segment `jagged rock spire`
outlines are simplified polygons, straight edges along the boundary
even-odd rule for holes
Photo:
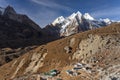
[[[9,5],[5,8],[4,15],[15,14],[16,14],[16,12],[13,7],[12,7]]]

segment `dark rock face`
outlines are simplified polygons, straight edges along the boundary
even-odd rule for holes
[[[25,44],[22,42],[26,42],[30,40],[32,42],[34,40],[39,38],[40,36],[41,38],[42,33],[41,28],[38,28],[40,27],[36,25],[28,20],[28,22],[30,22],[29,24],[25,22],[22,22],[22,23],[18,21],[13,20],[5,16],[0,16],[0,47],[10,47],[8,46],[13,47],[18,47],[15,45],[20,45]],[[31,25],[32,24],[34,25]],[[39,29],[36,29],[37,28]]]
[[[47,42],[49,40],[45,39],[45,36],[41,28],[34,22],[28,17],[25,15],[20,14],[16,13],[16,11],[10,6],[8,6],[8,7],[4,9],[5,8],[0,8],[0,66],[6,63],[11,61],[16,58],[17,58],[22,55],[29,51],[29,50],[33,49],[34,45],[39,45]]]
[[[4,15],[8,15],[8,16],[12,14],[14,14],[15,16],[16,12],[11,6],[7,6],[5,9],[3,16]]]
[[[51,24],[52,25],[47,25],[44,29],[43,27],[43,32],[44,32],[46,36],[50,36],[54,38],[60,38],[60,27],[55,27]]]
[[[51,28],[48,29],[50,30],[42,29],[34,22],[27,16],[25,15],[16,13],[16,11],[10,6],[9,6],[7,7],[4,9],[5,8],[0,8],[0,10],[2,14],[0,16],[0,47],[3,48],[7,47],[16,48],[29,46],[33,45],[37,45],[41,44],[57,39],[58,34],[54,36],[53,37],[54,32],[52,35],[49,35],[49,31],[51,34],[51,30],[53,30],[52,26]],[[58,27],[57,30],[59,30]]]
[[[33,49],[39,45],[44,44],[50,41],[57,39],[57,37],[56,36],[48,35],[48,34],[52,28],[51,27],[49,31],[47,31],[43,29],[43,30],[34,22],[27,16],[25,15],[16,13],[16,11],[10,6],[9,6],[6,8],[5,9],[0,7],[0,66],[13,60],[14,59],[19,57],[20,56]]]
[[[28,16],[21,14],[16,13],[16,11],[10,6],[9,6],[4,9],[5,8],[0,8],[0,10],[2,14],[0,16],[0,47],[2,48],[9,47],[14,48],[25,47],[35,45],[39,45],[53,40],[57,39],[59,35],[52,32],[50,32],[56,29],[51,27],[50,26],[49,30],[45,29],[41,29],[39,25],[38,25],[29,18]],[[59,30],[59,28],[55,28],[58,29],[55,31]],[[48,35],[50,34],[52,33],[52,35]],[[55,34],[55,36],[53,35]]]
[[[3,15],[3,16],[12,20],[14,20],[18,22],[26,24],[30,26],[31,26],[38,31],[41,31],[41,28],[27,16],[22,14],[17,14],[15,10],[10,6],[6,7],[8,8],[5,8]]]

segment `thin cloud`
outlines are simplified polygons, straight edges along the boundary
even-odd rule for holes
[[[93,16],[97,18],[104,17],[113,17],[120,16],[120,7],[109,7],[107,8],[98,10],[91,13],[92,15]]]
[[[42,6],[51,8],[55,9],[59,9],[71,11],[72,9],[67,6],[61,5],[57,3],[50,0],[30,0],[33,2]]]
[[[31,13],[32,14],[29,13],[27,14],[30,14],[31,18],[37,22],[41,27],[45,27],[46,25],[50,23],[55,19],[60,16],[59,10],[65,10],[69,12],[73,11],[72,10],[72,9],[66,6],[59,4],[56,2],[49,0],[30,0],[33,2],[39,5],[45,7],[41,9],[43,10],[40,10],[40,12],[37,12],[35,16],[34,13]],[[49,9],[50,8],[52,9]]]
[[[41,27],[43,28],[44,27],[48,24],[52,22],[55,18],[59,16],[59,13],[55,12],[56,11],[46,10],[42,10],[42,13],[41,11],[39,12],[35,15],[31,14],[31,18],[37,22],[40,26]],[[44,12],[44,13],[43,14],[43,12]]]
[[[25,10],[24,8],[20,11],[19,12],[27,14],[28,16],[38,24],[41,26],[39,27],[43,27],[42,28],[46,26],[46,25],[50,23],[60,15],[58,12],[52,10],[44,9],[44,8],[39,11],[35,13],[34,12],[30,12],[27,10]]]
[[[0,0],[0,7],[6,7],[8,4],[6,0]]]

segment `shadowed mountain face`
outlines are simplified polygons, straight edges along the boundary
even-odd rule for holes
[[[37,30],[33,28],[34,27],[30,25],[25,23],[21,23],[14,20],[12,20],[3,16],[0,16],[0,47],[13,47],[13,48],[22,46],[23,44],[23,46],[26,44],[22,42],[24,42],[28,40],[28,41],[33,39],[33,40],[42,36],[42,32]]]
[[[48,34],[44,34],[47,32],[43,32],[41,28],[34,22],[28,17],[25,15],[20,14],[16,13],[16,11],[10,6],[9,6],[4,9],[5,8],[0,8],[0,65],[6,64],[5,63],[10,61],[20,56],[26,52],[34,48],[38,45],[40,45],[56,39],[57,39],[56,37],[47,35]]]
[[[6,8],[5,8],[4,12],[1,16],[0,14],[0,47],[10,47],[14,48],[27,46],[28,43],[28,45],[32,43],[34,44],[35,39],[37,39],[41,37],[43,35],[42,32],[41,28],[30,19],[25,15],[17,14],[13,8],[9,6]]]
[[[55,20],[51,25],[47,25],[46,27],[42,29],[28,17],[25,15],[19,14],[10,6],[9,6],[5,8],[6,9],[0,7],[0,47],[2,48],[9,47],[14,48],[25,47],[33,45],[37,45],[41,44],[58,39],[62,37],[68,36],[76,33],[88,30],[99,28],[99,27],[107,25],[112,23],[109,19],[108,22],[102,21],[98,21],[93,18],[87,13],[83,15],[80,12],[74,13],[70,16],[65,19],[64,17],[60,17]]]
[[[14,48],[25,47],[34,45],[38,45],[51,41],[55,40],[59,38],[60,38],[59,34],[53,35],[55,34],[49,35],[49,31],[51,31],[52,30],[54,32],[53,30],[55,30],[54,28],[52,29],[49,28],[49,30],[47,29],[45,30],[40,28],[40,26],[39,26],[28,17],[25,15],[19,14],[10,6],[9,6],[5,8],[1,8],[0,6],[0,47],[2,48],[9,47]],[[60,29],[56,27],[58,30]]]
[[[26,52],[36,47],[35,45],[43,44],[46,41],[43,38],[43,33],[41,28],[28,17],[25,15],[19,14],[18,15],[15,11],[11,6],[9,6],[4,9],[5,8],[0,8],[0,66],[14,59],[15,58],[17,58]]]

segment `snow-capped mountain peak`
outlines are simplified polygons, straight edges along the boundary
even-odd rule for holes
[[[66,19],[62,16],[59,17],[53,21],[52,25],[54,25],[55,26],[58,22],[60,24],[61,23]]]
[[[108,18],[104,19],[99,19],[102,21],[108,24],[111,24],[113,22]]]
[[[58,22],[60,24],[61,23],[66,19],[62,16],[59,17],[53,21],[52,25],[54,25],[55,26]]]
[[[90,16],[90,14],[89,13],[85,13],[83,16],[85,19],[90,20],[94,20],[94,18]]]
[[[76,15],[76,13],[74,13],[67,18],[69,19],[74,19]]]
[[[16,14],[16,12],[13,7],[9,6],[8,6],[5,8],[0,7],[0,15],[7,15]]]
[[[67,18],[71,20],[72,20],[76,18],[76,16],[77,16],[81,17],[82,15],[82,13],[78,11],[79,12],[74,13]]]
[[[57,25],[55,24],[59,24],[63,22],[65,23],[63,24],[67,26],[69,22],[70,24],[70,21],[72,21],[76,19],[77,16],[80,20],[82,16],[82,13],[78,11],[78,12],[71,14],[69,17],[65,18],[62,16],[59,17],[55,19],[52,23],[53,26]],[[64,27],[65,27],[65,26],[64,25]]]
[[[76,14],[81,15],[83,14],[79,11],[78,10]]]
[[[65,18],[63,16],[59,17],[52,22],[54,23],[52,23],[54,27],[52,27],[51,32],[53,32],[61,36],[67,36],[80,32],[84,31],[98,28],[104,26],[108,25],[112,23],[113,23],[113,21],[109,19],[108,18],[99,20],[95,19],[88,13],[82,14],[82,13],[78,11],[79,12],[74,13],[69,16]]]
[[[78,14],[76,15],[81,17],[82,15],[82,13],[78,11],[76,14]]]

